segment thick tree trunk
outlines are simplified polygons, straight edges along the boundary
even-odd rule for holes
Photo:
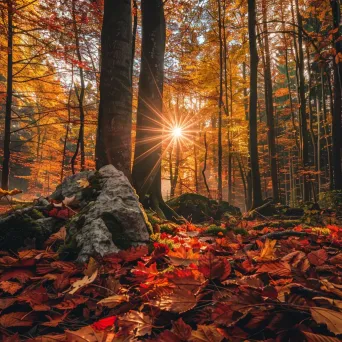
[[[131,82],[132,60],[132,21],[131,0],[105,0],[103,24],[101,38],[101,55],[102,53],[100,84],[100,99],[96,148],[96,167],[98,169],[107,164],[111,164],[121,171],[130,179],[131,177],[131,140],[132,118],[132,86]]]
[[[13,85],[13,7],[12,0],[7,1],[8,16],[7,20],[8,20],[7,26],[8,32],[8,39],[7,43],[8,45],[7,80],[6,105],[5,114],[5,122],[3,155],[2,176],[2,181],[1,186],[3,190],[8,190],[9,186],[9,173],[10,151],[11,131],[12,109]]]
[[[259,207],[262,203],[262,197],[259,166],[258,153],[257,123],[257,78],[258,56],[256,42],[256,4],[255,0],[248,0],[248,26],[249,36],[250,58],[250,89],[249,112],[249,128],[250,140],[249,144],[250,150],[251,170],[252,186],[252,208]]]
[[[142,44],[141,67],[139,83],[139,93],[137,117],[137,124],[136,143],[134,161],[132,175],[134,185],[141,201],[148,204],[159,216],[169,218],[167,219],[179,218],[177,214],[165,204],[161,192],[161,165],[162,157],[163,103],[164,60],[166,31],[163,3],[163,0],[143,0],[141,4],[142,14]]]
[[[341,124],[342,102],[342,63],[340,59],[334,61],[334,106],[332,122],[333,163],[334,177],[334,190],[342,190],[342,182],[341,159]],[[334,35],[336,54],[342,54],[342,41],[338,39],[342,33],[340,24],[341,18],[341,14],[340,1],[336,0],[330,0],[333,16],[333,27],[338,30]]]

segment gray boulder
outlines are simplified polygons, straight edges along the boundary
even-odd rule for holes
[[[97,172],[84,172],[67,178],[56,190],[56,192],[50,198],[58,198],[58,196],[71,197],[75,196],[81,208],[80,212],[72,218],[68,226],[67,233],[67,242],[72,248],[76,247],[78,252],[78,262],[85,262],[90,256],[103,255],[109,254],[133,246],[149,242],[149,234],[148,221],[135,192],[128,180],[121,171],[118,171],[113,165],[106,165]],[[87,178],[90,184],[86,198],[84,192],[78,181]]]

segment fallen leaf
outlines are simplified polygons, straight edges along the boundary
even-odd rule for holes
[[[320,307],[311,307],[310,310],[312,316],[315,321],[319,324],[326,324],[328,329],[333,333],[337,335],[342,333],[342,312],[340,312]]]
[[[193,331],[192,331],[190,339],[190,341],[195,342],[221,342],[224,338],[218,331],[216,327],[211,325],[205,326],[207,325],[198,325],[197,330]]]
[[[327,252],[323,249],[319,249],[319,250],[311,252],[307,255],[308,259],[311,264],[315,266],[319,266],[323,265],[326,261],[328,257]]]
[[[128,302],[129,300],[129,296],[125,295],[114,295],[109,297],[108,297],[101,300],[96,304],[98,304],[111,308],[113,308],[122,303],[123,302]]]
[[[17,292],[22,288],[22,285],[16,282],[6,281],[1,281],[0,284],[0,289],[5,292],[10,294],[13,295]]]
[[[97,270],[90,276],[84,276],[82,279],[78,280],[71,284],[71,288],[64,292],[65,293],[73,294],[77,292],[80,289],[94,282],[97,277],[98,273],[98,270]]]
[[[34,319],[32,315],[30,315],[26,312],[11,312],[13,313],[5,314],[1,315],[0,320],[0,326],[4,327],[5,328],[17,327],[32,326],[34,322]]]
[[[128,330],[134,332],[135,336],[143,336],[146,334],[150,334],[153,326],[152,325],[152,318],[149,316],[141,312],[130,310],[129,312],[120,317],[119,318],[119,325],[124,327]]]
[[[83,178],[79,180],[76,182],[80,185],[77,185],[82,188],[86,188],[90,186],[90,184],[88,180],[89,179]]]

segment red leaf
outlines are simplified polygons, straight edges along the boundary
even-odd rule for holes
[[[94,329],[99,330],[99,331],[104,330],[110,327],[113,327],[114,323],[116,322],[117,318],[116,316],[112,316],[100,320],[96,322],[91,325]]]
[[[199,265],[198,269],[206,278],[211,279],[217,279],[224,280],[230,275],[231,271],[231,267],[229,263],[225,257],[223,257],[215,256],[213,253],[209,252],[201,257],[199,261]]]
[[[327,252],[323,249],[319,249],[319,250],[311,252],[307,255],[309,261],[312,265],[319,266],[323,265],[326,261],[328,257]]]

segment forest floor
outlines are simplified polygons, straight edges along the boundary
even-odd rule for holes
[[[141,246],[96,260],[92,258],[86,266],[59,259],[57,249],[64,244],[66,235],[65,227],[50,237],[44,250],[24,249],[16,253],[0,252],[0,333],[3,341],[29,341],[33,342],[72,341],[106,342],[115,341],[158,341],[162,342],[203,341],[217,342],[226,341],[307,341],[328,342],[339,341],[342,333],[342,228],[333,224],[322,227],[311,227],[299,225],[291,229],[283,229],[280,221],[279,226],[270,228],[267,221],[240,221],[233,224],[226,223],[221,226],[184,224],[160,227],[162,232],[153,234],[150,246]]]

